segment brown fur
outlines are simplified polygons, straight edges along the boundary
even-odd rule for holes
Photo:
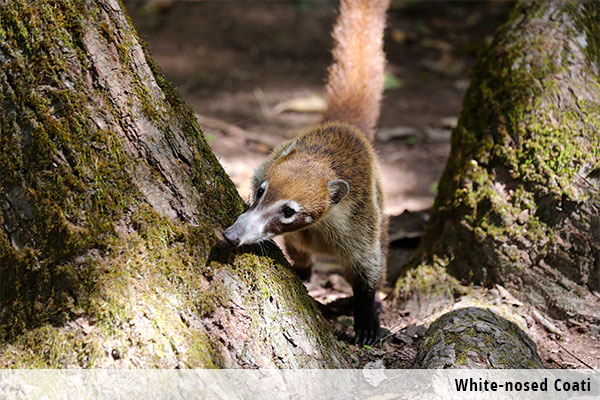
[[[306,254],[317,253],[335,256],[348,267],[347,279],[352,283],[356,274],[366,275],[371,286],[375,287],[383,274],[385,262],[385,244],[386,221],[383,212],[383,198],[375,152],[366,137],[351,126],[344,123],[325,123],[280,146],[258,171],[254,178],[255,189],[265,180],[270,183],[264,201],[267,205],[281,199],[292,199],[303,206],[302,215],[311,217],[311,223],[298,226],[293,224],[286,228],[287,232],[300,231],[286,235],[288,254],[293,258],[292,253],[298,253],[302,260],[293,260],[299,264],[308,264]],[[334,215],[327,214],[330,208],[327,182],[342,178],[350,187],[348,195],[335,208],[343,212]],[[373,252],[380,254],[376,257],[379,265],[369,267],[359,264],[358,260],[371,257]],[[296,143],[290,154],[279,157],[292,143]]]
[[[340,14],[333,35],[335,40],[334,63],[330,68],[327,89],[328,109],[324,116],[324,123],[278,147],[257,170],[253,179],[255,202],[224,234],[225,239],[236,245],[263,240],[283,233],[288,254],[303,277],[309,276],[313,253],[333,256],[344,266],[346,279],[353,285],[355,304],[354,316],[357,342],[372,343],[376,340],[379,324],[374,304],[375,292],[384,275],[387,244],[387,225],[383,210],[383,199],[376,156],[370,142],[378,116],[383,84],[385,59],[382,49],[383,31],[388,0],[342,0]]]
[[[335,44],[332,52],[334,61],[329,70],[329,76],[326,88],[327,110],[324,116],[324,121],[346,121],[356,126],[373,142],[374,130],[379,116],[384,78],[385,56],[383,49],[383,33],[385,25],[385,12],[389,4],[389,0],[342,0],[340,6],[340,14],[332,34]]]

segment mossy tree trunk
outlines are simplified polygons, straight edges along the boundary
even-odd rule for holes
[[[551,317],[591,333],[599,333],[600,321],[600,2],[554,1],[518,3],[508,22],[497,33],[493,42],[481,57],[475,68],[458,125],[453,133],[451,155],[439,184],[439,191],[428,228],[406,279],[399,281],[398,292],[411,296],[407,283],[419,281],[422,286],[440,285],[437,290],[451,297],[457,280],[487,285],[500,284],[522,301],[539,309]],[[431,278],[431,271],[445,271],[453,277]]]
[[[0,1],[0,272],[0,367],[268,367],[337,367],[346,365],[326,322],[276,247],[237,253],[219,246],[216,230],[231,223],[245,206],[208,146],[190,110],[153,64],[117,0]]]

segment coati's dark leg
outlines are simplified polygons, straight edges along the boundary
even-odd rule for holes
[[[388,234],[388,218],[384,215],[381,222],[380,239],[381,259],[381,263],[380,270],[377,283],[377,288],[381,288],[386,280],[387,266],[388,251],[389,247]],[[376,311],[379,312],[383,311],[383,306],[382,301],[377,293],[375,295],[375,301]],[[379,191],[380,195],[381,197],[381,191]],[[381,204],[380,207],[384,207]]]
[[[353,287],[354,309],[354,322],[355,338],[356,344],[363,345],[363,344],[370,345],[375,343],[378,337],[379,327],[379,321],[375,301],[375,288],[363,279],[359,278],[354,281]]]
[[[294,246],[293,241],[287,235],[284,239],[285,246],[287,255],[291,258],[294,268],[299,277],[304,281],[309,281],[311,276],[312,270],[312,257],[310,253],[301,250]]]

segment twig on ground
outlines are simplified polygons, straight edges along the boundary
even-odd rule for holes
[[[266,97],[263,91],[260,87],[256,87],[253,92],[256,99],[258,103],[262,114],[268,124],[272,125],[274,119],[272,111],[266,100]]]
[[[221,120],[214,118],[198,114],[195,114],[199,124],[204,128],[211,130],[217,130],[222,132],[226,135],[236,137],[246,141],[254,142],[263,144],[271,149],[278,145],[279,141],[267,135],[260,135],[243,129],[239,127]]]
[[[559,346],[563,350],[574,358],[585,366],[590,369],[594,369],[594,367],[593,367],[587,363],[571,352],[566,348],[557,340],[554,339],[554,340]]]

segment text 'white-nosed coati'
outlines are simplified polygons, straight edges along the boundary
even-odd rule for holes
[[[377,339],[379,324],[375,303],[375,293],[385,269],[387,238],[387,225],[383,210],[383,199],[376,156],[371,144],[378,116],[384,78],[385,57],[383,51],[383,34],[388,0],[342,0],[338,19],[333,31],[335,45],[326,88],[327,110],[320,125],[279,146],[258,169],[253,178],[254,200],[250,208],[237,219],[224,233],[225,239],[234,246],[259,242],[283,233],[287,253],[301,276],[309,276],[313,253],[335,257],[344,268],[346,279],[352,284],[354,299],[354,325],[357,344],[373,344]]]

